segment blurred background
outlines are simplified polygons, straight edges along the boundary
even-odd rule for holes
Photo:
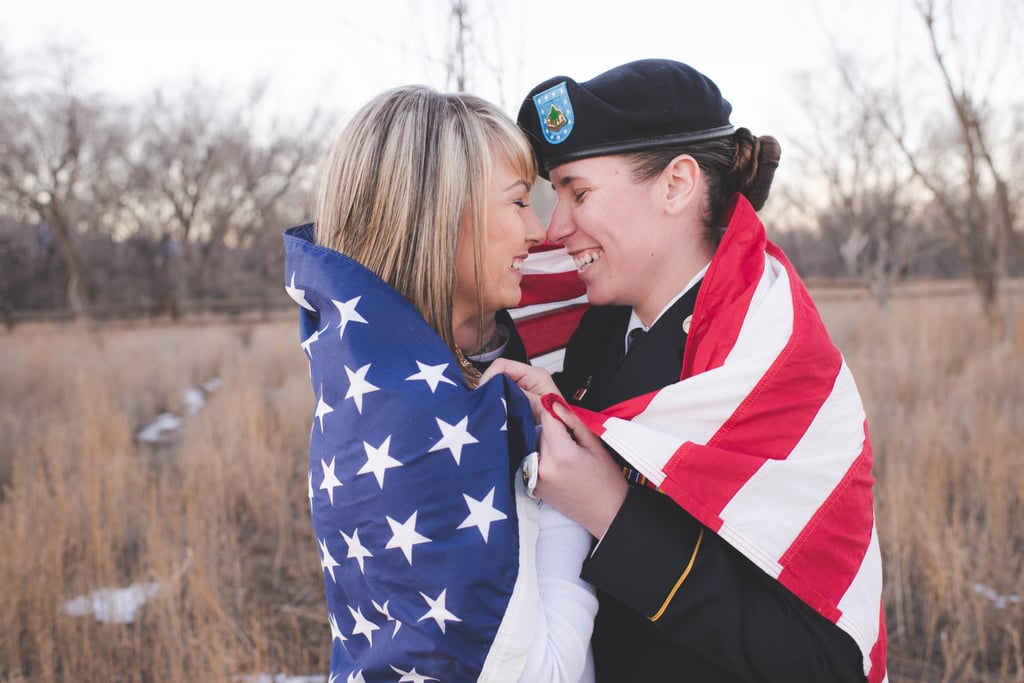
[[[306,506],[307,431],[313,403],[291,303],[283,290],[282,229],[308,220],[321,155],[353,111],[385,88],[413,82],[484,95],[514,117],[526,91],[557,73],[583,80],[633,58],[664,57],[690,63],[713,79],[733,105],[732,123],[779,138],[783,158],[762,219],[807,282],[864,395],[876,453],[878,523],[885,566],[891,681],[1024,681],[1024,507],[1024,331],[1020,311],[1024,288],[1024,5],[1020,0],[803,0],[708,2],[389,0],[377,2],[190,0],[161,4],[109,0],[0,4],[0,583],[0,681],[324,681],[333,631],[322,608],[322,574]],[[548,187],[538,182],[534,201],[542,215],[551,208]]]

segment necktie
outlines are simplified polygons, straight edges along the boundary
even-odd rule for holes
[[[632,350],[635,343],[644,333],[643,327],[635,327],[629,331],[628,335],[627,348],[627,353]]]

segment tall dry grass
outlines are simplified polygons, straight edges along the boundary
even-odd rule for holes
[[[321,575],[309,534],[305,471],[310,398],[306,370],[291,322],[248,327],[155,327],[97,333],[66,327],[39,327],[0,337],[0,549],[0,680],[63,681],[226,681],[242,671],[324,671],[326,621],[323,612]],[[155,581],[162,587],[132,625],[109,624],[62,614],[64,602],[97,589]],[[199,413],[188,419],[178,443],[156,447],[135,441],[136,431],[164,410],[185,414],[182,393],[215,377],[223,382]]]
[[[261,324],[153,327],[100,331],[52,326],[20,328],[0,341],[0,681],[226,681],[244,672],[323,673],[331,635],[322,604],[322,573],[308,521],[306,455],[312,396],[293,321]],[[972,298],[895,301],[885,315],[864,301],[823,303],[820,307],[864,394],[876,453],[877,511],[887,583],[885,597],[890,637],[890,681],[1024,682],[1024,605],[1008,598],[1024,595],[1024,339],[1019,323],[1011,343],[991,343]],[[162,586],[132,624],[111,624],[62,614],[64,601],[93,590],[152,581]],[[182,391],[216,377],[224,382],[199,413],[188,419],[179,442],[155,448],[135,441],[136,431],[163,411],[183,412]]]
[[[890,659],[890,681],[1024,682],[1024,350],[1019,294],[1010,337],[992,341],[974,299],[966,296],[894,301],[887,314],[862,301],[821,305],[822,314],[856,377],[865,402],[875,454],[876,516],[882,546]]]

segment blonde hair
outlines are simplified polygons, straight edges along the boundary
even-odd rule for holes
[[[329,154],[321,178],[314,214],[316,242],[353,258],[378,275],[413,304],[454,353],[458,353],[454,339],[452,313],[455,284],[455,258],[461,228],[473,230],[478,314],[482,316],[485,202],[495,153],[531,183],[537,174],[536,162],[526,137],[509,117],[483,99],[462,93],[444,94],[425,86],[403,86],[383,93],[366,104],[349,122]]]

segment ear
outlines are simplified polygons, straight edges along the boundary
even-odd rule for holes
[[[671,214],[678,214],[698,201],[701,172],[698,164],[694,158],[687,154],[681,154],[673,159],[663,170],[659,179],[663,194],[666,211]]]

